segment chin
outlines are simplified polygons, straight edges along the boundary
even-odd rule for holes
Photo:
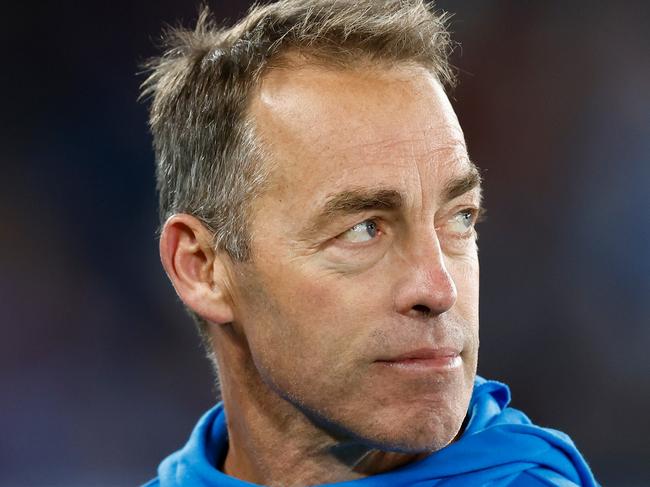
[[[373,426],[365,431],[357,431],[356,436],[365,443],[374,448],[385,451],[413,454],[438,451],[451,443],[459,433],[466,415],[466,408],[459,408],[455,410],[435,408],[437,410],[423,411],[411,411],[407,414],[400,417],[393,413],[378,419]]]
[[[381,426],[381,443],[390,450],[408,453],[433,452],[441,449],[453,442],[460,432],[467,414],[472,391],[472,387],[454,387],[444,392],[440,391],[433,397],[425,397],[405,403],[394,403],[385,408],[376,408],[377,413],[371,425]]]
[[[334,398],[323,405],[322,396],[311,397],[315,402],[297,401],[294,395],[289,400],[317,425],[335,438],[344,438],[382,451],[415,454],[437,451],[449,445],[457,436],[465,419],[473,388],[473,375],[459,371],[446,379],[433,381],[429,377],[395,381],[397,387],[392,386],[382,376],[382,384],[372,383],[370,387],[357,387],[353,393],[329,395]]]
[[[415,426],[408,431],[408,435],[403,434],[393,446],[392,450],[407,453],[433,452],[442,449],[451,443],[457,435],[461,427],[464,418],[460,417],[457,421],[456,418],[452,420],[437,422],[435,424]]]
[[[434,398],[428,397],[406,403],[394,403],[384,408],[376,408],[374,418],[367,424],[370,428],[365,428],[368,436],[376,441],[378,447],[384,450],[412,453],[431,452],[439,450],[450,444],[458,435],[462,427],[467,414],[472,389],[468,387],[463,387],[438,395]]]

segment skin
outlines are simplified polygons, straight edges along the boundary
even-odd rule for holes
[[[475,171],[467,153],[462,130],[441,85],[428,71],[419,67],[360,67],[354,70],[339,70],[307,64],[268,72],[253,97],[249,111],[272,164],[270,184],[252,206],[252,260],[238,264],[210,247],[210,234],[190,215],[174,215],[164,227],[160,244],[163,264],[183,302],[211,323],[210,331],[218,362],[223,398],[228,417],[229,451],[223,468],[228,474],[257,484],[285,486],[309,485],[354,479],[395,468],[446,446],[456,437],[466,414],[476,370],[478,349],[479,268],[474,223],[480,208],[480,186],[448,195],[449,184]],[[375,205],[318,217],[333,197],[349,190],[370,194],[382,190],[402,196],[401,205]],[[418,349],[448,347],[459,352],[453,366],[399,367],[389,360]]]

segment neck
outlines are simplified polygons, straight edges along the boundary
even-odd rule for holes
[[[392,470],[417,459],[417,456],[376,450],[357,442],[338,440],[314,427],[300,412],[286,415],[283,422],[274,422],[272,417],[245,413],[254,411],[238,404],[232,409],[225,404],[226,411],[236,411],[239,419],[228,422],[229,448],[224,465],[225,473],[242,480],[268,486],[294,487],[339,482],[356,479]]]
[[[219,350],[218,355],[221,385],[224,405],[228,420],[229,449],[223,468],[226,474],[242,480],[268,486],[294,487],[346,481],[392,470],[427,455],[410,455],[373,449],[355,440],[338,437],[313,423],[305,414],[279,395],[263,382],[250,358],[242,360],[244,354],[236,351]]]

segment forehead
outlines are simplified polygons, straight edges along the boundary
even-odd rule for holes
[[[252,101],[251,114],[255,121],[256,131],[272,161],[270,192],[291,192],[291,199],[301,206],[309,206],[346,186],[402,185],[404,191],[431,192],[454,176],[467,171],[470,165],[462,132],[455,114],[441,86],[434,76],[421,67],[405,66],[390,69],[373,67],[345,70],[306,65],[299,68],[273,70],[264,77]]]

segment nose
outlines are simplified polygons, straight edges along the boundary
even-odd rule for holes
[[[398,283],[395,298],[396,309],[399,313],[413,318],[437,316],[451,309],[457,300],[457,289],[454,281],[448,269],[447,259],[441,249],[439,241],[435,232],[414,245],[407,258],[407,262],[403,270],[403,276]]]

